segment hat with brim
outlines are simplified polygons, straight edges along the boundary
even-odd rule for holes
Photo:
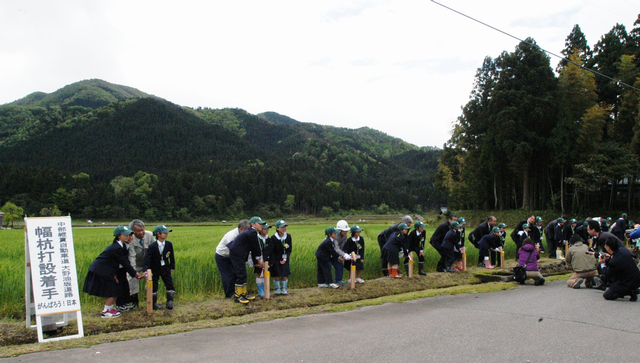
[[[329,236],[329,235],[333,234],[337,234],[338,232],[338,230],[334,227],[329,227],[325,229],[325,235]]]
[[[278,220],[275,224],[276,228],[285,227],[283,226],[288,226],[288,224],[283,220]]]
[[[499,233],[500,231],[501,230],[497,227],[493,227],[491,231],[491,233]]]
[[[134,231],[130,228],[127,226],[118,226],[114,229],[113,234],[115,236],[117,236],[121,234],[125,235],[129,235],[134,233]]]
[[[255,224],[253,223],[263,224],[263,225],[267,223],[260,218],[261,217],[255,216],[251,218],[249,222],[250,225]]]
[[[155,235],[159,233],[165,233],[172,232],[172,229],[167,228],[165,225],[157,225],[153,230],[153,235]]]
[[[364,230],[357,225],[352,225],[350,229],[351,233],[362,232],[360,231]]]
[[[421,221],[416,221],[414,224],[414,228],[416,229],[420,228],[425,227],[425,224]]]
[[[262,225],[262,229],[268,229],[274,226],[268,225],[266,222]]]

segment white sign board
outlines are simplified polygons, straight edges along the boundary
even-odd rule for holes
[[[76,268],[71,221],[71,217],[48,217],[44,218],[25,218],[27,262],[30,267],[31,286],[36,319],[38,321],[39,341],[41,328],[40,317],[48,315],[77,312],[79,328],[79,336],[83,336],[82,330],[80,298]]]

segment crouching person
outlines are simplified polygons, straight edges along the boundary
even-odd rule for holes
[[[173,231],[162,224],[154,228],[153,233],[156,241],[150,245],[145,254],[144,261],[144,270],[151,269],[152,273],[153,289],[153,309],[158,310],[163,309],[157,304],[158,294],[158,282],[161,277],[166,289],[166,296],[167,300],[166,305],[166,309],[173,309],[173,303],[175,292],[172,277],[173,272],[175,268],[175,257],[172,242],[166,240],[169,232]]]
[[[539,253],[535,248],[533,240],[531,238],[527,238],[523,240],[523,244],[521,248],[516,252],[516,258],[520,266],[524,266],[526,271],[527,279],[531,277],[534,281],[534,285],[540,286],[544,284],[545,280],[539,271],[537,261],[540,257]],[[524,285],[524,282],[520,283]]]
[[[578,290],[584,281],[586,287],[589,288],[593,287],[594,281],[596,274],[596,267],[597,261],[594,257],[594,255],[589,253],[589,247],[582,242],[584,242],[582,238],[579,234],[575,234],[571,237],[570,244],[572,245],[567,252],[566,257],[566,262],[568,267],[574,271],[573,275],[567,280],[567,286]]]
[[[620,245],[618,239],[611,237],[606,240],[605,245],[606,253],[601,254],[599,262],[603,265],[603,271],[607,280],[609,281],[609,287],[602,296],[607,300],[614,300],[619,298],[623,298],[628,295],[630,296],[630,301],[637,301],[638,289],[640,286],[640,271],[635,262],[628,249]]]

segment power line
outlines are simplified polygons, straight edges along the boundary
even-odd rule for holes
[[[544,52],[551,55],[566,61],[575,65],[582,69],[593,73],[615,82],[616,84],[630,88],[637,91],[640,91],[640,89],[630,85],[594,70],[587,68],[582,65],[578,64],[567,58],[558,55],[552,52],[548,51],[533,43],[530,43],[515,36],[509,33],[483,22],[479,20],[454,9],[439,3],[435,0],[431,0],[432,2],[449,10],[465,17],[503,34],[520,41],[531,46],[535,47]]]

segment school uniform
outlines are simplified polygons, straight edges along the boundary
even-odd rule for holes
[[[419,232],[415,229],[408,234],[408,252],[415,252],[418,256],[419,263],[423,264],[425,260],[424,256],[421,256],[420,253],[424,253],[424,249],[426,238],[426,231]],[[407,257],[403,263],[407,264],[409,260]]]
[[[518,245],[520,241],[519,234],[519,232],[523,231],[523,226],[524,224],[528,224],[528,220],[523,220],[518,223],[510,235],[515,244],[519,247],[517,249],[521,248]]]
[[[444,252],[441,247],[444,238],[446,234],[450,229],[450,222],[447,220],[439,225],[434,232],[430,239],[430,243],[436,250],[440,254],[441,258],[438,263],[436,270],[440,272],[444,269],[444,259],[445,261]]]
[[[541,228],[543,227],[538,227],[537,223],[535,223],[535,224],[531,226],[529,234],[530,238],[534,241],[534,247],[536,243],[540,245],[540,250],[544,252],[544,248],[542,244],[542,233]]]
[[[518,232],[518,239],[516,245],[516,250],[519,250],[523,245],[525,239],[530,237],[527,231],[523,230]]]
[[[235,286],[240,287],[246,285],[247,279],[247,274],[245,266],[250,253],[251,253],[254,264],[258,263],[258,257],[262,257],[262,254],[258,240],[258,232],[252,227],[250,227],[238,235],[228,246],[235,276],[236,276]]]
[[[563,240],[570,241],[572,237],[576,232],[576,228],[571,225],[570,223],[566,223],[563,230]]]
[[[354,261],[348,260],[344,262],[345,269],[350,270],[352,263],[354,263],[356,267],[356,270],[360,271],[364,269],[364,266],[362,260],[364,260],[365,246],[364,238],[360,235],[358,238],[352,237],[348,238],[344,246],[345,250],[344,250],[347,254],[356,253],[356,260]]]
[[[161,277],[167,291],[175,291],[172,278],[171,271],[175,269],[175,257],[172,243],[166,239],[163,243],[158,241],[156,241],[150,245],[145,254],[144,263],[144,270],[151,269],[152,273],[153,289],[153,293],[157,293],[158,289],[158,282]]]
[[[383,257],[383,248],[389,238],[393,233],[398,231],[398,227],[399,223],[393,225],[379,233],[378,237],[377,235],[377,240],[380,248],[381,254],[381,266],[384,274],[387,275],[387,266],[386,262]]]
[[[500,240],[499,236],[495,236],[495,235],[491,233],[482,237],[478,243],[479,249],[479,261],[481,258],[484,262],[484,258],[489,256],[489,250],[493,251],[501,246]]]
[[[493,250],[490,250],[490,256],[491,264],[495,266],[502,267],[500,264],[499,254],[500,253]],[[504,249],[506,237],[506,231],[500,231],[499,238],[500,246]]]
[[[128,257],[128,252],[124,243],[120,241],[114,241],[96,258],[90,266],[85,281],[83,288],[84,292],[94,296],[107,298],[112,297],[120,297],[124,295],[129,296],[129,288],[126,273],[135,276],[136,272],[130,264]],[[115,279],[117,275],[118,283]]]
[[[555,229],[558,224],[557,219],[556,219],[547,224],[544,230],[545,235],[547,238],[547,246],[550,258],[556,258],[557,243],[558,243],[555,237]]]
[[[563,228],[564,226],[558,223],[555,227],[554,232],[554,238],[556,245],[556,251],[559,247],[561,250],[564,249],[564,239]]]
[[[383,255],[384,261],[388,264],[395,265],[399,265],[399,253],[402,251],[406,257],[408,254],[408,236],[399,232],[394,232],[390,237],[383,247]]]
[[[329,284],[333,283],[331,271],[331,261],[337,261],[340,255],[335,251],[334,247],[334,243],[333,238],[327,237],[318,247],[315,253],[317,260],[317,280],[318,284]]]
[[[291,274],[290,267],[290,258],[292,251],[292,239],[291,235],[285,232],[281,238],[277,233],[272,235],[267,243],[267,248],[264,253],[270,264],[270,270],[273,277],[287,277]],[[285,264],[281,264],[281,260],[285,260]]]
[[[455,229],[451,229],[444,237],[441,247],[443,252],[441,259],[442,264],[444,267],[444,269],[451,269],[451,267],[455,261],[456,257],[455,252],[460,250],[464,246],[460,244],[460,234]]]

